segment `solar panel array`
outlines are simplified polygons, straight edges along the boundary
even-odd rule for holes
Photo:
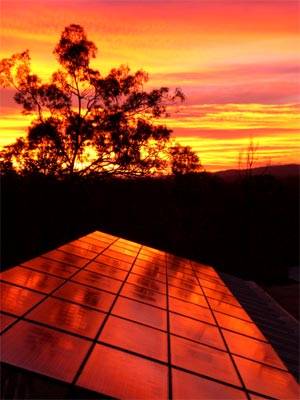
[[[262,333],[224,283],[214,268],[187,260],[158,250],[100,232],[95,232],[6,271],[1,274],[1,327],[2,361],[7,364],[38,373],[104,395],[124,399],[258,399],[262,398],[297,399],[299,394],[299,386]]]

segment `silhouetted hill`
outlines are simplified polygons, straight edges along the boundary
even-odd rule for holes
[[[290,177],[300,177],[300,164],[288,164],[286,165],[282,165],[268,166],[253,168],[250,173],[254,176],[267,175],[271,175],[277,178],[282,179]],[[229,170],[221,171],[214,173],[218,176],[226,180],[233,180],[239,177],[247,174],[247,170],[231,169]]]

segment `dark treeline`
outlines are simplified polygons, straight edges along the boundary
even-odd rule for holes
[[[94,230],[104,231],[205,263],[210,264],[221,270],[249,279],[272,282],[281,281],[287,277],[288,267],[298,264],[298,204],[299,182],[297,178],[287,178],[281,181],[269,175],[249,177],[232,181],[226,181],[214,175],[205,173],[162,178],[124,179],[111,179],[87,178],[63,180],[42,176],[21,177],[13,173],[2,176],[2,239],[2,267],[6,268],[38,255],[57,246]]]

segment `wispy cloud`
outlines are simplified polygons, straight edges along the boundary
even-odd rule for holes
[[[63,28],[70,23],[78,23],[84,26],[90,39],[96,43],[99,49],[97,61],[92,64],[105,74],[110,68],[126,63],[134,70],[142,68],[150,73],[149,87],[156,86],[182,87],[187,97],[186,103],[166,121],[180,139],[193,145],[208,168],[218,169],[235,164],[238,152],[252,136],[260,141],[262,154],[279,162],[295,160],[298,156],[299,113],[300,93],[299,56],[299,2],[293,0],[104,0],[3,0],[1,4],[4,16],[1,31],[2,40],[0,58],[5,57],[28,48],[31,54],[33,71],[45,79],[58,67],[53,53],[53,49]],[[20,109],[13,102],[13,91],[1,91],[0,144],[6,144],[25,132],[29,120],[20,114]]]

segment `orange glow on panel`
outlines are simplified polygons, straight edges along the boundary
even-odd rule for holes
[[[54,296],[80,304],[99,310],[107,312],[111,306],[113,302],[115,297],[113,294],[96,289],[73,282],[67,282],[59,289],[54,293]]]
[[[167,334],[158,330],[119,318],[112,316],[110,316],[105,326],[103,331],[100,335],[99,340],[141,354],[167,362]]]
[[[105,314],[99,311],[92,310],[82,307],[82,306],[57,299],[49,298],[32,311],[27,317],[31,320],[41,322],[57,328],[65,330],[72,333],[72,332],[94,339],[105,317]]]
[[[76,268],[71,266],[64,263],[60,263],[59,261],[51,260],[42,257],[38,257],[36,258],[22,263],[22,265],[41,272],[44,272],[52,274],[62,278],[67,278],[71,276],[77,269]]]
[[[1,339],[3,348],[2,354],[2,361],[14,365],[52,377],[67,382],[71,383],[74,376],[90,346],[89,342],[80,338],[67,334],[33,324],[26,321],[20,321],[15,325],[2,335]]]
[[[229,347],[230,352],[255,360],[261,361],[262,363],[277,367],[286,370],[285,366],[270,344],[264,343],[260,341],[238,334],[224,330],[223,334],[227,343]]]
[[[300,391],[298,383],[292,375],[284,371],[262,365],[258,363],[235,356],[234,357],[235,361],[247,388],[256,391],[258,391],[268,396],[272,396],[273,398],[294,399],[298,399]],[[265,382],[264,386],[261,382]]]
[[[167,378],[168,374],[168,370],[167,366],[156,363],[146,359],[98,344],[94,348],[78,380],[78,384],[82,387],[117,398],[133,399],[156,398],[164,400],[168,398],[168,383]]]
[[[259,395],[279,399],[296,399],[299,393],[299,387],[296,381],[276,352],[277,347],[269,342],[235,297],[204,287],[204,278],[197,279],[197,275],[206,276],[207,282],[216,282],[224,290],[229,286],[240,288],[240,282],[220,273],[212,267],[115,238],[107,238],[99,232],[77,240],[84,243],[84,239],[91,238],[111,244],[111,252],[122,254],[122,249],[126,250],[125,256],[140,250],[137,259],[147,262],[146,268],[138,266],[138,274],[131,268],[125,270],[109,264],[110,255],[105,258],[106,263],[98,263],[90,259],[84,265],[78,251],[87,249],[74,246],[74,241],[60,246],[71,253],[65,253],[74,266],[63,264],[72,269],[63,269],[61,261],[63,251],[56,249],[27,262],[27,267],[16,266],[1,273],[1,302],[0,323],[5,328],[1,338],[3,346],[2,358],[5,363],[66,382],[78,387],[94,391],[101,397],[109,396],[125,399],[192,399],[196,398],[223,399],[234,399],[259,398]],[[165,281],[156,280],[160,291],[145,287],[137,280],[130,283],[130,277],[148,278],[149,266],[155,266],[156,259],[162,262],[158,267],[164,268]],[[190,291],[172,285],[175,279],[168,279],[176,269],[189,278],[192,287]],[[110,279],[104,274],[112,269],[121,274]],[[48,262],[51,274],[39,272]],[[204,291],[202,296],[196,292],[196,287]],[[67,280],[56,278],[52,272],[58,274]],[[101,257],[102,247],[96,252]],[[246,302],[246,308],[251,307],[251,303]],[[67,275],[73,270],[73,276]]]
[[[1,311],[11,313],[18,316],[23,314],[36,304],[43,299],[44,296],[29,290],[15,286],[2,282],[0,283],[1,289],[1,303],[0,305]]]
[[[18,285],[44,293],[49,293],[61,284],[64,283],[62,279],[45,274],[25,268],[21,267],[15,267],[17,268],[6,270],[0,274],[0,279]]]

